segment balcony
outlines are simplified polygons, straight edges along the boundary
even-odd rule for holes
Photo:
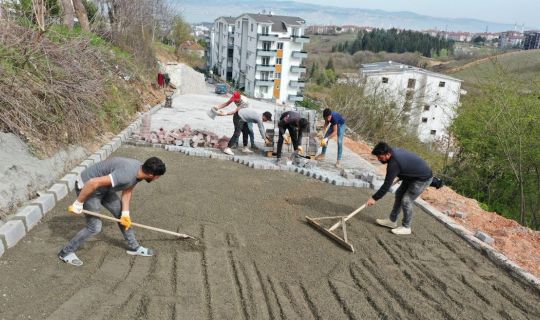
[[[278,35],[266,34],[259,34],[258,36],[258,40],[261,41],[270,41],[274,42],[278,40]]]
[[[256,71],[269,71],[271,72],[275,70],[275,65],[267,65],[257,64],[256,67]]]
[[[293,51],[292,53],[292,57],[295,58],[307,58],[308,54],[307,52],[301,51]]]
[[[264,49],[258,49],[257,51],[257,55],[263,57],[275,57],[277,53],[277,51],[276,50]]]
[[[303,101],[303,95],[299,94],[297,95],[289,95],[288,98],[289,101],[294,102],[299,101]]]
[[[300,73],[305,72],[307,71],[306,67],[302,66],[291,66],[291,67],[290,71],[294,73]]]
[[[310,42],[310,38],[306,36],[291,36],[292,41],[296,43],[308,43]]]
[[[255,85],[258,86],[273,86],[274,84],[274,80],[270,79],[256,79],[255,81]]]
[[[299,88],[301,88],[305,87],[305,81],[299,80],[291,80],[289,85],[292,87]]]

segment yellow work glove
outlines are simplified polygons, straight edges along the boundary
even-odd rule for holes
[[[290,135],[283,135],[284,141],[284,143],[288,145],[291,144],[291,139]]]
[[[68,207],[68,212],[74,214],[80,215],[82,213],[83,207],[83,203],[80,202],[76,200],[75,201],[72,205]]]
[[[325,139],[322,139],[320,143],[321,147],[323,147],[327,146],[328,142],[328,138],[323,138]]]
[[[132,223],[130,217],[129,211],[122,211],[121,218],[120,217],[120,222],[125,228],[125,230],[127,230],[131,227]]]

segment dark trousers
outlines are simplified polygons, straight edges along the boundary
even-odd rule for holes
[[[396,191],[394,205],[390,215],[390,221],[396,222],[401,210],[403,214],[402,225],[405,227],[410,228],[411,226],[413,215],[413,210],[414,200],[418,198],[429,185],[431,184],[432,178],[425,181],[413,180],[403,180],[400,186]]]
[[[240,134],[242,133],[243,143],[243,144],[245,148],[248,144],[249,130],[247,123],[238,115],[237,111],[233,116],[234,131],[233,135],[229,141],[228,146],[230,148],[234,148],[238,146],[238,142]]]
[[[283,142],[284,140],[283,136],[288,129],[289,133],[289,134],[291,138],[293,146],[293,150],[296,151],[298,150],[298,146],[301,141],[302,137],[302,131],[297,128],[297,127],[287,124],[279,126],[279,135],[277,149],[277,158],[281,158]]]

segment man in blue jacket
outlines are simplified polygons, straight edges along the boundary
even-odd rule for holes
[[[404,149],[392,148],[384,142],[379,142],[372,151],[372,154],[376,156],[380,162],[387,165],[387,173],[383,184],[380,188],[367,202],[367,206],[372,206],[387,193],[396,177],[402,181],[400,187],[396,190],[394,205],[390,215],[389,219],[376,219],[377,224],[391,228],[393,233],[399,235],[407,235],[411,233],[411,226],[413,214],[413,208],[414,200],[419,197],[426,188],[430,185],[433,178],[432,171],[428,164],[417,155]],[[402,226],[398,227],[397,220],[399,214],[402,209],[404,215],[402,222]]]
[[[330,109],[328,108],[323,110],[323,117],[325,121],[323,128],[323,132],[325,132],[323,139],[321,141],[322,152],[315,158],[318,160],[324,160],[328,142],[329,140],[337,136],[337,143],[338,145],[336,167],[341,167],[341,163],[343,150],[343,141],[345,133],[346,128],[345,119],[341,114]]]

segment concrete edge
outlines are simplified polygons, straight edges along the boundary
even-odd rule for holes
[[[507,271],[513,277],[526,285],[531,286],[540,293],[540,280],[532,274],[519,266],[499,251],[493,247],[476,238],[472,232],[456,222],[451,218],[441,212],[419,197],[415,202],[417,206],[421,208],[425,212],[432,216],[444,225],[462,238],[473,247],[482,253],[497,266]]]
[[[149,111],[140,115],[119,134],[111,138],[108,142],[104,144],[95,152],[90,155],[60,178],[55,179],[53,183],[37,198],[29,199],[15,214],[8,216],[6,224],[0,221],[0,227],[10,224],[21,224],[23,229],[23,234],[17,242],[8,247],[8,246],[3,236],[0,236],[0,258],[10,248],[14,247],[17,243],[27,235],[32,228],[39,224],[48,211],[52,210],[56,206],[57,202],[65,197],[57,192],[49,190],[56,184],[59,184],[61,188],[66,187],[69,195],[72,190],[73,183],[68,179],[70,175],[80,176],[81,172],[89,166],[95,163],[106,159],[122,145],[124,141],[128,140],[130,135],[135,131],[139,129],[142,122],[142,117],[147,113],[153,114],[162,108],[162,104],[158,104]],[[28,207],[38,207],[41,218],[31,226],[27,225],[27,219],[23,214],[18,214],[25,210],[29,210]],[[54,198],[54,203],[50,209],[45,211],[44,204],[35,201],[44,196],[48,196]]]

